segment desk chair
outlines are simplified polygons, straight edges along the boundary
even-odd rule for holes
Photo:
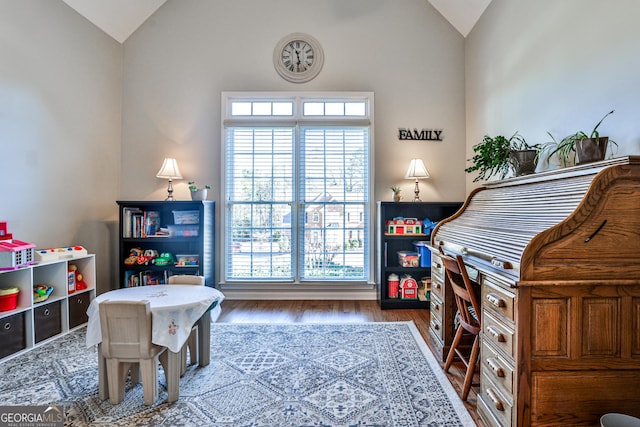
[[[480,300],[476,294],[473,283],[468,276],[462,257],[459,255],[454,258],[441,253],[441,257],[448,281],[454,293],[456,304],[458,309],[459,323],[450,349],[445,362],[444,371],[448,371],[456,355],[460,358],[466,367],[466,371],[461,399],[466,402],[469,393],[478,360],[480,346],[479,335],[481,330],[480,311]],[[473,336],[473,342],[469,356],[460,349],[464,333]]]
[[[148,301],[113,301],[105,300],[99,304],[99,310],[102,339],[101,347],[102,355],[105,359],[109,398],[111,404],[118,404],[123,400],[125,383],[127,373],[132,369],[132,379],[135,383],[138,368],[141,373],[145,405],[152,405],[158,397],[158,362],[161,361],[167,367],[166,347],[159,346],[152,343],[152,319]]]
[[[197,356],[198,354],[197,349],[198,343],[197,324],[192,329],[189,337],[185,345],[181,350],[181,357],[182,361],[181,372],[181,377],[186,371],[187,365],[186,361],[187,347],[190,355],[190,364],[194,364],[197,363]],[[173,285],[194,285],[205,286],[205,280],[204,276],[186,275],[173,275],[168,277],[168,284]]]

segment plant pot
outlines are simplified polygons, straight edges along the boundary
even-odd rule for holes
[[[592,138],[577,140],[575,142],[577,164],[584,164],[604,160],[606,153],[608,142],[608,137],[601,137],[597,138]]]
[[[207,198],[208,189],[204,188],[206,189],[195,190],[197,191],[191,191],[191,196],[192,200],[196,201],[200,201],[208,199]]]
[[[517,150],[510,152],[510,160],[515,172],[515,176],[530,174],[534,174],[537,163],[537,150]]]
[[[393,201],[395,202],[399,202],[401,199],[401,195],[398,193],[393,193]]]

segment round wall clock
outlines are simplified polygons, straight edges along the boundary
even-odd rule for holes
[[[321,47],[319,43],[316,39],[309,35],[301,33],[293,33],[281,39],[275,47],[273,56],[275,69],[282,78],[294,83],[302,83],[310,81],[318,75],[322,68],[324,59],[324,55]]]

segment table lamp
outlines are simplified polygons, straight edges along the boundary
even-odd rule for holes
[[[164,201],[172,201],[174,200],[173,196],[172,179],[181,179],[183,178],[180,172],[176,159],[172,158],[165,158],[161,167],[156,176],[157,178],[161,178],[168,179],[168,196]]]
[[[414,190],[415,196],[413,202],[420,202],[421,200],[419,197],[419,186],[418,179],[426,179],[430,177],[430,176],[422,160],[420,159],[412,159],[409,167],[405,176],[406,179],[415,179],[415,186]]]

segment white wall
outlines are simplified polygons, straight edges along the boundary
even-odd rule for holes
[[[546,132],[550,132],[558,139],[580,130],[588,133],[607,112],[615,108],[615,113],[607,118],[600,127],[601,135],[607,135],[618,143],[617,156],[640,153],[640,86],[637,81],[640,74],[640,29],[636,21],[640,13],[640,3],[636,0],[545,0],[527,1],[493,0],[466,40],[466,103],[467,157],[471,157],[473,145],[481,141],[483,135],[510,135],[518,130],[530,143],[551,141]],[[476,185],[469,174],[467,178],[467,192]]]
[[[98,285],[101,290],[109,288],[115,279],[112,257],[115,241],[110,234],[110,222],[115,220],[120,170],[120,123],[122,49],[120,45],[60,1],[30,1],[0,0],[0,138],[2,178],[0,182],[0,220],[6,221],[15,238],[36,244],[39,248],[81,245],[97,255]]]
[[[422,201],[460,201],[464,199],[464,39],[428,2],[421,0],[329,0],[317,1],[281,0],[260,1],[250,0],[170,0],[124,43],[123,131],[121,195],[123,199],[165,199],[167,182],[154,177],[165,157],[176,157],[185,180],[173,182],[177,199],[189,199],[187,180],[214,186],[208,199],[220,201],[221,135],[220,93],[224,91],[374,91],[375,97],[375,200],[391,200],[391,185],[401,185],[406,200],[413,198],[413,182],[403,179],[410,159],[417,156],[424,159],[432,178],[421,183]],[[282,37],[292,32],[305,32],[317,38],[324,49],[325,63],[320,75],[305,85],[288,83],[277,74],[273,66],[273,49]],[[398,127],[444,129],[444,142],[398,141]],[[217,235],[222,236],[221,223]]]

